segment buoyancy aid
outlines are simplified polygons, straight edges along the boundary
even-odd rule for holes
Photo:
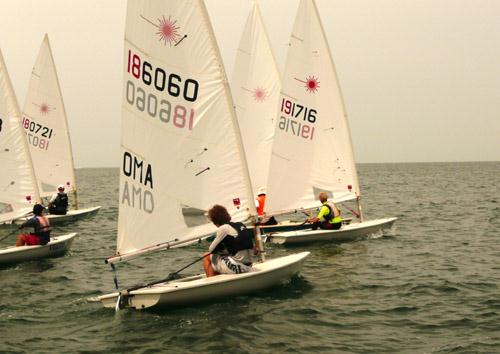
[[[40,238],[40,243],[43,245],[49,242],[50,240],[50,233],[51,229],[49,220],[44,216],[36,216],[39,226],[38,230],[34,233]]]
[[[57,210],[62,210],[66,211],[68,206],[68,197],[66,193],[58,193],[56,198],[54,201],[54,205]]]
[[[338,216],[335,216],[334,209],[334,207],[333,207],[326,202],[322,205],[327,207],[329,211],[329,213],[323,216],[325,221],[327,221],[333,224],[342,222],[342,219],[340,215],[340,211]]]
[[[264,208],[266,199],[266,195],[265,194],[261,194],[259,195],[258,195],[256,199],[257,199],[258,204],[257,208],[257,212],[259,216],[264,215]]]
[[[216,248],[215,251],[220,251],[219,245],[220,246],[224,247],[231,256],[233,256],[239,251],[253,248],[253,231],[246,228],[245,225],[239,222],[234,223],[232,222],[227,223],[238,232],[238,236],[227,235],[220,243]]]

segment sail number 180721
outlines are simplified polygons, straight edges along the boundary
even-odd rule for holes
[[[40,149],[44,150],[48,150],[51,137],[52,137],[53,129],[42,125],[31,120],[26,117],[23,117],[22,125],[26,132],[27,139],[29,144]]]

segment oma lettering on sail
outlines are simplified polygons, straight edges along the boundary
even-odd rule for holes
[[[151,164],[144,161],[129,152],[125,151],[123,155],[122,172],[125,177],[128,177],[124,181],[122,193],[120,200],[121,204],[122,204],[145,211],[147,213],[152,213],[154,209],[153,180],[153,170]]]

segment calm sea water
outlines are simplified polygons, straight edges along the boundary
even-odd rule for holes
[[[90,300],[98,295],[113,290],[112,274],[102,259],[114,253],[117,218],[118,169],[86,169],[77,171],[82,204],[104,206],[94,218],[60,228],[56,232],[79,231],[70,254],[61,258],[30,262],[0,270],[0,352],[50,352],[217,353],[485,353],[500,352],[500,163],[396,164],[368,164],[359,166],[366,218],[398,216],[397,229],[389,236],[339,244],[325,244],[298,248],[268,247],[269,256],[283,255],[306,249],[312,252],[300,276],[287,284],[259,294],[157,313],[130,311],[115,313]],[[194,260],[204,250],[201,245],[157,253],[119,267],[119,275],[122,285],[131,285],[137,281],[158,279]],[[188,274],[202,271],[199,264],[187,270]],[[0,237],[10,230],[0,230]],[[13,238],[2,243],[14,242]]]

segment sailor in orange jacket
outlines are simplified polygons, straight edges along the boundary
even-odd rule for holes
[[[264,217],[265,213],[264,211],[265,207],[266,197],[266,190],[264,187],[260,187],[258,191],[258,194],[256,198],[256,206],[257,212],[259,217],[262,217],[262,221],[259,223],[262,225],[275,225],[278,223],[274,217],[275,216],[272,216],[268,218]]]

